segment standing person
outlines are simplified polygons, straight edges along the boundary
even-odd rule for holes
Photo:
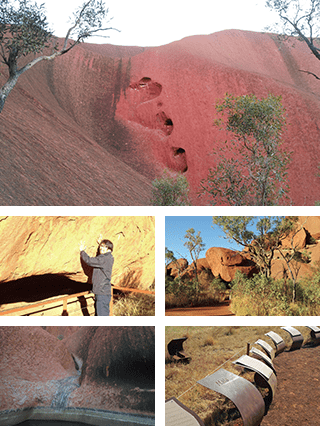
[[[109,240],[102,240],[99,244],[96,257],[91,257],[84,251],[86,247],[84,242],[80,242],[80,254],[81,258],[85,263],[93,268],[92,283],[93,285],[92,290],[95,295],[96,305],[96,314],[99,316],[109,316],[110,312],[110,308],[109,307],[111,299],[111,281],[112,269],[114,261],[114,258],[112,254],[113,250],[113,243]]]

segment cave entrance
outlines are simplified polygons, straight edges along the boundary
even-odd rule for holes
[[[173,159],[173,166],[174,170],[184,173],[187,172],[188,168],[187,159],[186,153],[184,149],[180,147],[172,147]]]
[[[1,302],[0,309],[0,313],[4,314],[4,312],[11,311],[13,315],[48,315],[52,316],[67,315],[75,315],[75,311],[79,315],[90,315],[92,302],[88,294],[92,289],[92,285],[87,283],[79,282],[72,280],[65,275],[55,274],[45,274],[43,275],[27,277],[12,281],[1,283],[0,290],[0,298]],[[81,293],[88,293],[83,295]]]
[[[161,112],[156,115],[156,117],[157,127],[164,131],[165,134],[169,136],[173,131],[173,121],[168,117],[167,116],[164,111]]]

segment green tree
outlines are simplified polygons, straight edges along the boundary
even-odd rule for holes
[[[80,7],[75,11],[70,28],[67,32],[62,46],[59,46],[57,40],[49,29],[47,19],[45,15],[43,4],[39,6],[31,0],[1,0],[0,9],[0,61],[7,66],[9,70],[9,77],[7,81],[0,90],[0,114],[2,111],[6,100],[8,96],[17,83],[19,77],[25,72],[41,61],[45,60],[49,61],[67,53],[75,46],[89,37],[101,31],[112,29],[111,27],[105,28],[103,25],[108,12],[102,0],[88,0]],[[51,54],[38,56],[30,60],[29,54],[37,55],[43,52],[47,48],[52,48]],[[25,61],[22,60],[27,57]]]
[[[281,242],[291,234],[295,229],[298,217],[261,217],[255,225],[255,218],[248,216],[224,216],[222,217],[213,217],[213,224],[218,226],[224,231],[227,240],[234,241],[246,249],[251,255],[254,261],[259,268],[261,273],[267,277],[269,277],[271,273],[272,260],[274,259],[275,250],[278,250],[281,246]]]
[[[197,289],[196,290],[198,291],[199,282],[198,278],[197,269],[197,262],[199,258],[200,252],[204,250],[205,246],[200,235],[201,233],[199,230],[197,234],[195,234],[195,229],[191,228],[186,231],[186,233],[185,237],[186,241],[184,245],[188,250],[190,254],[192,260],[195,273],[195,277]]]
[[[279,38],[286,38],[290,36],[296,37],[297,40],[304,42],[315,57],[320,61],[320,49],[318,41],[320,33],[320,0],[307,0],[303,2],[299,0],[266,0],[266,7],[278,13],[279,21],[268,27],[267,30],[279,33]],[[304,70],[299,70],[312,75],[318,79],[320,79],[317,75],[312,72]]]
[[[152,183],[152,195],[151,204],[154,206],[184,206],[191,205],[188,198],[189,190],[189,185],[187,180],[185,176],[180,173],[176,175],[171,175],[168,170],[164,170],[162,176],[156,179]]]
[[[303,263],[309,263],[311,260],[311,253],[307,250],[302,250],[299,246],[299,240],[295,238],[298,233],[303,229],[303,224],[300,224],[296,221],[294,226],[289,236],[290,243],[284,247],[281,245],[279,245],[278,250],[286,266],[292,280],[293,285],[292,290],[292,303],[294,303],[296,299],[298,279],[299,272]]]
[[[260,100],[255,95],[246,95],[235,97],[226,93],[225,98],[216,104],[216,110],[221,114],[221,118],[214,121],[215,125],[231,134],[230,141],[226,141],[220,149],[213,152],[217,159],[216,166],[210,169],[207,179],[201,180],[202,193],[210,194],[212,204],[242,206],[255,205],[263,206],[280,204],[286,199],[289,188],[286,182],[288,165],[290,161],[290,155],[280,150],[282,134],[285,123],[285,111],[281,102],[281,98],[270,94],[269,96]]]
[[[172,262],[175,262],[177,260],[174,255],[174,252],[170,250],[166,247],[165,248],[165,262],[166,266]]]

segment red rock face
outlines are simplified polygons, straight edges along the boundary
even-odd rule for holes
[[[1,360],[0,367],[1,384],[0,391],[0,411],[11,410],[22,410],[27,407],[77,407],[140,413],[154,413],[155,347],[155,327],[50,327],[46,330],[41,327],[15,327],[5,326],[0,328],[0,356]],[[62,405],[56,405],[58,400]],[[59,395],[63,396],[61,401]]]
[[[94,382],[101,383],[120,378],[123,380],[139,382],[148,381],[154,383],[154,376],[155,342],[154,338],[155,332],[154,327],[83,327],[68,340],[64,343],[72,352],[83,360],[83,368],[81,382],[88,384]]]
[[[167,275],[169,275],[173,277],[176,277],[180,275],[188,266],[188,261],[185,259],[177,259],[176,261],[170,262],[170,264],[166,266]]]
[[[1,195],[0,204],[7,205],[145,205],[150,202],[152,180],[166,167],[185,174],[190,184],[192,201],[196,205],[208,204],[209,200],[198,196],[201,180],[207,177],[209,168],[214,166],[212,152],[228,137],[212,125],[216,115],[214,104],[228,92],[236,96],[251,93],[264,98],[270,93],[281,96],[287,112],[288,127],[283,136],[283,149],[293,154],[289,171],[290,203],[297,205],[314,205],[320,194],[320,179],[316,175],[320,157],[319,133],[320,123],[320,84],[315,78],[298,70],[316,71],[319,64],[303,43],[288,41],[282,45],[270,34],[230,30],[203,36],[190,37],[161,47],[147,48],[124,48],[108,45],[102,46],[83,44],[62,57],[50,63],[41,63],[23,75],[9,98],[0,117],[1,156],[6,159],[0,171]],[[5,83],[6,69],[1,66],[0,83]]]
[[[319,83],[298,69],[317,69],[318,64],[303,44],[290,42],[280,46],[276,39],[270,35],[241,31],[224,31],[207,36],[190,37],[166,46],[150,49],[131,59],[131,83],[121,96],[117,106],[116,116],[125,120],[129,126],[133,122],[139,124],[142,132],[144,128],[153,129],[149,134],[150,150],[162,166],[185,173],[191,186],[194,197],[199,190],[199,181],[207,176],[209,167],[213,166],[211,153],[213,149],[225,140],[226,135],[218,131],[213,125],[213,120],[216,116],[214,104],[228,92],[237,95],[252,93],[262,98],[271,93],[282,96],[288,116],[288,128],[284,135],[284,150],[293,151],[289,175],[290,195],[295,204],[314,204],[320,190],[320,179],[315,175],[320,153],[318,147],[320,115],[318,97],[320,90]],[[146,94],[142,97],[136,85],[141,81],[148,81],[150,85],[162,88],[150,96],[146,95],[147,85],[139,89]],[[194,203],[205,203],[204,199],[193,198]],[[170,123],[169,130],[163,125]]]
[[[0,337],[1,345],[0,352],[1,356],[0,371],[1,378],[5,377],[10,378],[14,377],[19,380],[42,381],[62,379],[69,376],[76,374],[75,366],[71,355],[59,340],[40,327],[20,327],[0,327]]]
[[[206,258],[213,274],[216,277],[220,276],[224,281],[229,282],[233,280],[236,272],[238,270],[246,275],[250,277],[254,273],[258,272],[255,264],[244,256],[239,253],[229,249],[213,247],[209,249],[206,253]]]

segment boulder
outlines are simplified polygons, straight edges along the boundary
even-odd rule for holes
[[[186,259],[182,258],[171,262],[166,267],[166,272],[167,276],[170,276],[175,278],[177,277],[186,270],[188,266],[188,262]]]
[[[216,277],[220,276],[222,280],[227,282],[231,282],[234,278],[236,271],[238,270],[248,276],[252,276],[252,274],[257,272],[256,265],[247,256],[226,248],[212,247],[207,250],[206,254],[206,258],[213,274]]]

